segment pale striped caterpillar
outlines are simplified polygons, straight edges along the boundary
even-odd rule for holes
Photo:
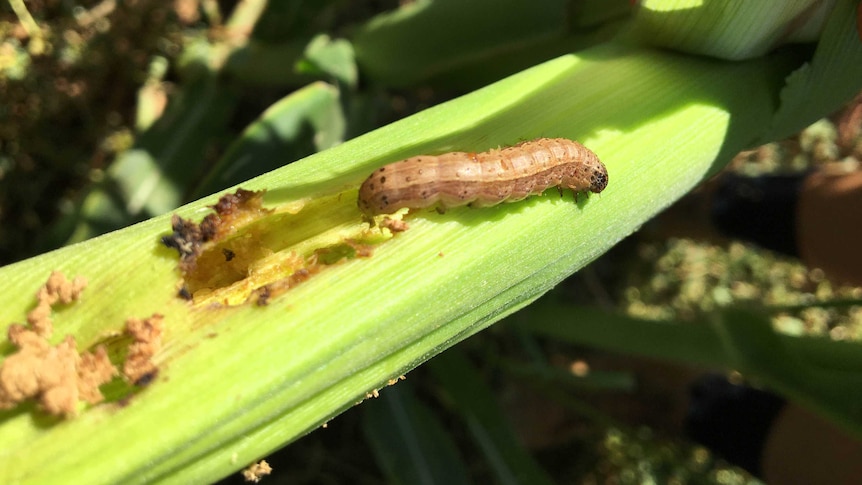
[[[600,193],[608,183],[607,169],[594,153],[578,142],[561,138],[540,138],[508,147],[479,153],[453,152],[440,155],[420,155],[387,165],[376,170],[361,185],[358,198],[359,210],[369,218],[375,215],[392,213],[402,208],[422,208],[437,205],[439,210],[469,204],[474,207],[492,206],[504,202],[515,202],[543,192],[550,187],[573,190],[575,194],[586,191]]]

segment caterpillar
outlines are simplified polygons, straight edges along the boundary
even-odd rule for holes
[[[386,165],[373,172],[361,185],[358,197],[358,208],[368,218],[381,214],[390,214],[402,208],[420,208],[436,206],[441,210],[468,204],[472,207],[488,207],[504,202],[515,202],[542,193],[549,188],[570,189],[576,193],[588,191],[599,194],[608,184],[607,169],[594,153],[578,142],[562,138],[540,138],[508,147],[479,153],[453,152],[440,155],[420,155]]]

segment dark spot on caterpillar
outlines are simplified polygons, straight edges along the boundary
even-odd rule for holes
[[[607,185],[608,179],[606,172],[596,172],[591,179],[591,191],[597,193],[603,191]]]

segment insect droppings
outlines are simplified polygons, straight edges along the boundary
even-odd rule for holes
[[[381,214],[390,214],[402,208],[421,208],[435,206],[440,210],[468,204],[473,207],[491,206],[504,202],[520,201],[532,195],[537,195],[554,186],[579,192],[601,193],[609,182],[607,170],[596,154],[578,142],[561,138],[540,138],[508,147],[479,153],[453,152],[435,156],[425,155],[408,158],[377,169],[364,181],[359,190],[358,205],[361,212],[369,217]]]

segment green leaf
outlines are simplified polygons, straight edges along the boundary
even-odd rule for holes
[[[771,328],[769,320],[764,316],[740,310],[728,310],[715,317],[712,323],[732,367],[748,375],[754,376],[796,401],[808,406],[837,422],[843,428],[849,430],[862,438],[862,377],[855,365],[842,368],[835,365],[824,367],[812,364],[801,355],[792,351],[792,347],[785,344]],[[862,345],[854,343],[857,354],[862,354]],[[841,342],[836,342],[836,347],[841,346]]]
[[[409,485],[418,484],[470,484],[466,468],[450,435],[446,433],[443,425],[430,409],[416,398],[409,383],[401,382],[394,388],[384,390],[379,397],[363,406],[363,431],[379,464],[385,472],[389,483]]]
[[[781,107],[776,115],[772,128],[764,139],[779,139],[789,136],[807,126],[804,120],[818,118],[824,111],[830,113],[836,111],[859,91],[859,83],[852,81],[862,79],[862,42],[858,37],[855,11],[859,3],[852,0],[840,0],[836,4],[832,13],[826,21],[821,38],[813,57],[809,63],[797,70],[788,78],[786,87],[781,94]]]
[[[785,138],[801,130],[816,119],[834,111],[859,91],[858,79],[862,79],[862,43],[858,39],[855,11],[859,2],[855,0],[838,0],[834,2],[823,2],[812,0],[765,0],[757,2],[741,2],[730,0],[693,1],[689,0],[648,0],[641,2],[632,27],[634,37],[646,43],[673,48],[682,51],[736,60],[762,56],[784,44],[818,41],[813,58],[794,72],[787,80],[787,85],[781,93],[781,107],[772,123],[772,129],[762,137],[760,143]]]
[[[232,51],[226,59],[224,71],[234,78],[246,85],[253,86],[300,86],[314,81],[316,76],[297,72],[296,65],[301,58],[306,47],[307,39],[288,41],[281,43],[273,43],[253,39]]]
[[[477,75],[486,82],[498,79],[501,73],[508,74],[561,54],[585,48],[609,37],[609,32],[601,30],[593,36],[594,22],[601,22],[604,28],[606,19],[624,16],[628,9],[625,1],[604,2],[600,10],[591,2],[580,2],[576,6],[566,0],[543,0],[526,3],[515,0],[482,0],[467,2],[439,0],[409,3],[395,11],[378,16],[358,31],[353,42],[359,64],[366,75],[377,82],[387,85],[404,86],[443,76],[448,84],[482,85],[471,78]],[[581,17],[587,25],[579,24]]]
[[[358,75],[352,45],[348,41],[341,39],[332,40],[328,35],[322,34],[312,39],[305,50],[304,57],[298,64],[298,71],[302,73],[330,75],[346,86],[352,88],[356,86]]]
[[[442,386],[444,391],[452,400],[460,416],[465,420],[475,441],[483,453],[496,478],[495,483],[506,484],[550,484],[554,482],[520,444],[516,435],[508,424],[507,419],[496,404],[496,398],[469,361],[456,349],[451,349],[430,362],[429,366],[433,374]]]
[[[317,82],[290,94],[269,107],[260,118],[248,126],[240,137],[209,172],[207,177],[195,191],[196,196],[208,195],[284,165],[316,151],[332,147],[344,139],[345,121],[341,108],[339,90],[323,82]]]
[[[531,319],[520,322],[525,327],[541,334],[583,345],[589,345],[620,353],[640,355],[704,367],[734,369],[773,387],[790,397],[811,407],[830,417],[844,427],[862,436],[862,391],[862,378],[859,373],[862,368],[862,347],[859,343],[834,341],[822,338],[793,337],[773,332],[767,317],[740,310],[728,310],[716,315],[706,324],[647,321],[585,308],[576,308],[543,303],[531,307]]]
[[[731,0],[642,0],[639,4],[633,30],[637,38],[648,44],[673,48],[680,51],[717,57],[722,59],[739,60],[765,55],[783,43],[792,42],[812,42],[818,40],[824,21],[834,4],[815,0],[763,0],[755,2],[743,2]]]

